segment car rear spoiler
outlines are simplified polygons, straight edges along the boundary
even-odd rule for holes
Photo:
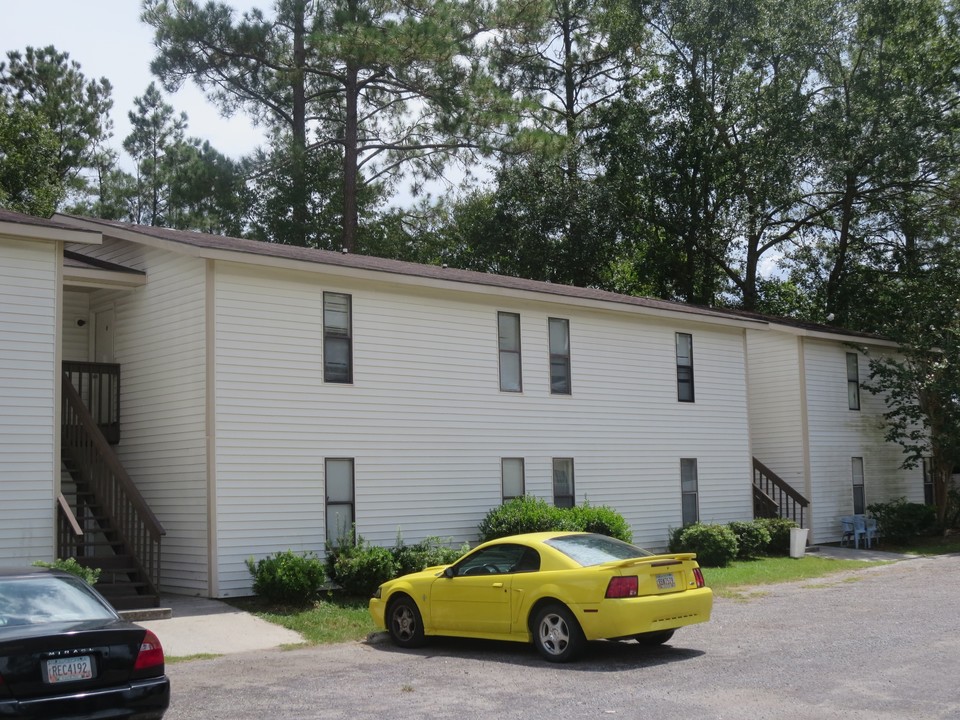
[[[622,568],[633,567],[641,565],[649,565],[652,567],[657,567],[677,564],[696,559],[696,553],[678,553],[667,555],[657,555],[648,557],[636,558],[632,558],[622,561],[609,563],[609,567]]]

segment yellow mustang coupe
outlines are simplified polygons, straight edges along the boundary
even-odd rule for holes
[[[427,636],[455,636],[533,643],[542,656],[553,663],[575,659],[588,640],[633,638],[642,644],[656,645],[668,641],[678,627],[709,621],[712,605],[712,591],[707,587],[694,554],[655,554],[607,536],[589,533],[551,532],[506,536],[480,545],[451,565],[434,567],[388,581],[377,589],[368,607],[377,626],[388,631],[395,644],[405,648],[421,646]]]

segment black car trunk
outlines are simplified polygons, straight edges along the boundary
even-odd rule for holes
[[[0,679],[12,697],[21,700],[51,695],[92,691],[104,687],[121,685],[144,673],[134,673],[134,666],[146,630],[118,620],[94,620],[77,622],[0,627]],[[162,672],[162,666],[153,670]]]

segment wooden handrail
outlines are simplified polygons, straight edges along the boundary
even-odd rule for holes
[[[83,537],[83,532],[68,502],[62,492],[58,492],[57,501],[60,511],[70,530],[74,536]]]
[[[62,448],[79,470],[109,521],[118,539],[140,568],[152,591],[159,593],[160,552],[160,539],[166,532],[130,478],[65,372],[62,385]]]
[[[761,509],[765,512],[776,512],[776,516],[788,518],[797,522],[800,527],[804,527],[805,512],[810,504],[808,500],[774,472],[757,459],[753,457],[753,464],[754,476],[753,480],[755,515]]]

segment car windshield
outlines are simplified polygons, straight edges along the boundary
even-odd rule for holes
[[[610,537],[594,534],[561,536],[545,541],[546,544],[560,551],[584,567],[598,565],[608,562],[650,556],[654,553]]]
[[[38,575],[27,577],[0,578],[0,627],[11,625],[26,625],[100,619],[113,619],[116,615],[78,578],[51,575]]]

